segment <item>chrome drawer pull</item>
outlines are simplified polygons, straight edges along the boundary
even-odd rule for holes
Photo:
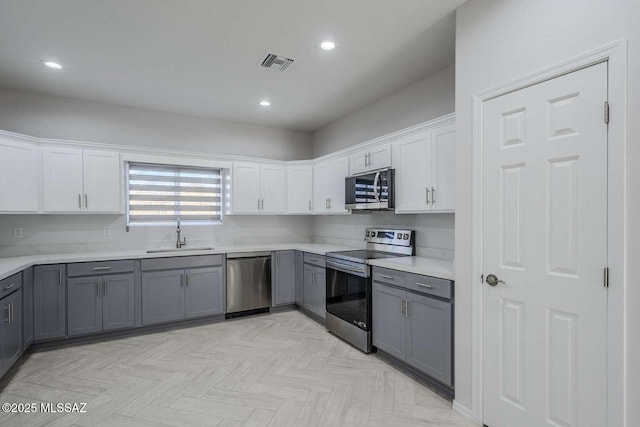
[[[12,284],[7,286],[6,285],[4,289],[6,290],[10,289],[16,285],[15,283]]]
[[[113,267],[107,266],[103,267],[94,267],[91,269],[95,271],[102,270],[108,270],[112,268]]]
[[[419,286],[424,287],[430,289],[432,288],[432,285],[426,284],[424,284],[416,282],[415,284]]]
[[[385,279],[395,280],[394,279],[393,277],[388,275],[380,274],[380,278],[381,277]]]

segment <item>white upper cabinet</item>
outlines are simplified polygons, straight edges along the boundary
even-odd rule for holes
[[[443,212],[452,212],[455,208],[455,125],[446,125],[408,136],[402,137],[393,144],[394,155],[395,181],[396,199],[395,197],[396,213]]]
[[[367,149],[359,151],[349,156],[349,161],[350,171],[353,175],[369,171],[391,167],[392,163],[392,154],[391,143],[387,144],[376,145]]]
[[[118,153],[105,151],[93,151],[59,147],[46,147],[42,149],[43,173],[44,212],[67,212],[120,213],[122,209],[120,157]]]
[[[0,212],[40,212],[41,179],[41,169],[40,148],[34,144],[8,141],[0,138]]]
[[[346,213],[350,212],[345,208],[345,179],[349,174],[349,158],[345,156],[327,160],[317,163],[313,168],[313,205],[314,213],[322,214],[341,213]]]
[[[93,212],[97,213],[102,212],[121,212],[121,206],[122,202],[121,189],[122,175],[120,165],[120,157],[118,153],[105,151],[95,151],[83,150],[83,157],[84,209],[88,212]]]
[[[277,214],[286,212],[286,170],[285,166],[244,162],[234,162],[231,185],[232,191],[232,214]]]
[[[312,214],[313,183],[313,167],[310,165],[299,165],[293,166],[291,165],[287,167],[287,212],[290,214]]]

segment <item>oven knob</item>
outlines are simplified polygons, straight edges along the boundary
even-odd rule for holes
[[[405,233],[403,237],[404,237],[404,240],[409,240],[409,236],[410,237],[408,233]]]

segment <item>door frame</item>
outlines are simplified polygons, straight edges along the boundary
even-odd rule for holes
[[[627,358],[625,352],[627,337],[626,295],[627,291],[627,164],[627,39],[620,39],[588,52],[483,91],[473,94],[473,126],[472,149],[473,170],[472,231],[472,287],[472,408],[469,412],[454,400],[454,407],[470,415],[477,421],[482,422],[483,356],[483,288],[480,279],[482,272],[482,238],[483,211],[482,178],[483,166],[482,162],[483,144],[482,138],[483,102],[602,62],[608,62],[608,101],[611,106],[611,116],[608,128],[608,193],[607,197],[608,211],[607,227],[608,265],[611,271],[607,300],[607,421],[609,426],[626,426],[626,409],[627,385],[625,375],[627,368]]]

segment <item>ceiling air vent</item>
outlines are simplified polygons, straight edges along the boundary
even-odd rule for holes
[[[275,54],[271,53],[267,53],[266,55],[260,64],[263,67],[272,69],[280,71],[285,71],[294,61],[294,59],[289,58]]]

